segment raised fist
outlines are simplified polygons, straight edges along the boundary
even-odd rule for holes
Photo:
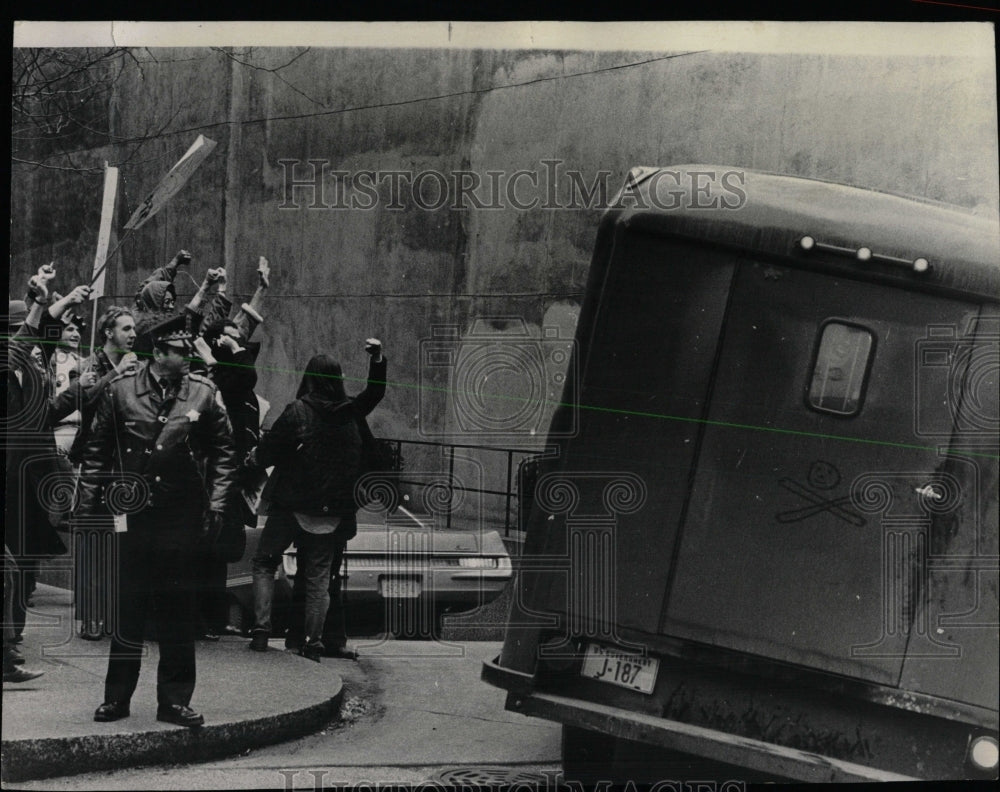
[[[381,358],[382,354],[382,345],[380,340],[376,338],[367,338],[365,344],[365,352],[375,358]]]
[[[50,298],[48,283],[56,276],[54,262],[38,268],[37,274],[30,278],[28,284],[28,290],[29,296],[37,302],[44,303]]]
[[[56,273],[54,261],[40,267],[37,272],[37,277],[46,283],[53,278],[54,278]]]
[[[205,279],[209,284],[222,283],[226,283],[226,273],[224,267],[219,267],[217,268],[210,268],[206,273]]]

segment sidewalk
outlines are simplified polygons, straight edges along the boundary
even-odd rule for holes
[[[94,723],[92,714],[101,701],[110,640],[88,642],[77,638],[70,591],[39,584],[20,648],[29,669],[45,671],[43,676],[23,684],[3,684],[2,779],[13,781],[165,762],[191,762],[237,754],[248,749],[279,742],[314,732],[338,716],[343,681],[327,667],[276,649],[279,644],[272,641],[272,651],[258,654],[248,651],[248,639],[228,636],[215,643],[200,641],[196,644],[198,680],[191,706],[207,720],[202,728],[187,729],[156,721],[156,686],[157,644],[148,643],[138,687],[131,703],[131,717],[111,723]]]

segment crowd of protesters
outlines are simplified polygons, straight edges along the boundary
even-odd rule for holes
[[[260,323],[271,271],[265,257],[259,259],[255,294],[237,308],[228,295],[225,269],[208,269],[195,296],[179,311],[174,280],[193,258],[183,249],[139,285],[134,306],[108,305],[91,329],[87,324],[89,286],[77,286],[64,297],[54,291],[55,266],[42,267],[29,281],[24,301],[10,301],[3,376],[7,395],[3,669],[5,682],[27,682],[43,673],[26,667],[19,649],[41,561],[72,551],[74,558],[74,606],[81,639],[110,642],[104,697],[93,719],[108,722],[128,716],[139,673],[148,616],[161,651],[157,676],[157,719],[183,726],[200,726],[205,719],[189,707],[195,683],[195,642],[240,631],[228,624],[227,567],[245,553],[245,527],[268,515],[253,563],[254,619],[249,649],[265,652],[270,636],[274,576],[283,552],[294,542],[299,565],[286,644],[306,658],[350,657],[339,604],[340,568],[346,544],[357,532],[355,486],[374,441],[365,419],[384,396],[386,363],[379,340],[367,339],[369,385],[355,398],[345,394],[341,365],[327,354],[309,359],[297,395],[267,432],[261,430],[268,403],[257,394],[256,362],[262,345],[252,339]]]

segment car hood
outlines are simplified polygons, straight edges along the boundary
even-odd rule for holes
[[[371,525],[359,524],[357,535],[349,541],[347,548],[348,554],[382,554],[390,552],[428,552],[434,554],[472,554],[505,555],[506,551],[497,531],[420,529],[409,526]]]

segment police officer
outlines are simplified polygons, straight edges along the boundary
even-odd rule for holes
[[[235,470],[231,427],[215,386],[208,378],[188,372],[192,338],[181,315],[163,321],[151,330],[154,347],[151,360],[115,378],[102,394],[89,438],[82,449],[79,518],[83,520],[96,512],[100,497],[124,530],[119,539],[119,621],[111,643],[104,698],[94,715],[96,721],[116,721],[129,715],[130,699],[138,681],[146,615],[151,610],[161,652],[157,680],[158,720],[184,726],[201,726],[205,719],[189,707],[195,683],[194,581],[190,578],[200,541],[217,536],[230,498]]]

